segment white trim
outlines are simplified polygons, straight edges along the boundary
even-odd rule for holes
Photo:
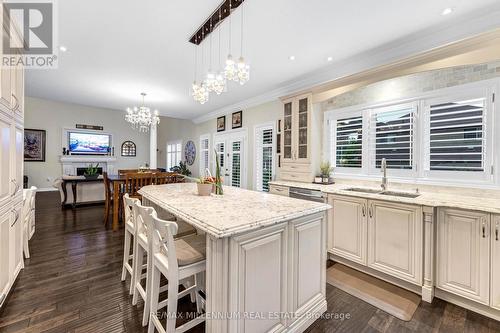
[[[500,5],[494,5],[481,10],[481,13],[475,12],[471,13],[469,17],[458,17],[454,20],[447,21],[441,24],[433,26],[416,33],[408,35],[352,57],[334,63],[328,66],[285,82],[278,88],[231,105],[220,108],[201,116],[192,118],[193,123],[198,124],[216,118],[223,115],[227,115],[235,111],[252,107],[319,85],[384,65],[435,49],[494,29],[499,27],[500,17]]]
[[[258,148],[259,148],[256,143],[259,132],[267,129],[271,129],[272,131],[272,179],[275,179],[277,164],[277,158],[276,149],[277,145],[276,138],[276,121],[270,121],[272,122],[267,122],[259,124],[254,126],[254,145],[253,160],[256,164],[254,165],[253,180],[253,189],[258,191],[257,176],[259,171],[259,167],[257,164],[258,158],[257,160],[258,153],[259,155]]]

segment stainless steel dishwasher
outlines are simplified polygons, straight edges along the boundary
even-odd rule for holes
[[[325,199],[322,192],[318,190],[304,189],[305,188],[290,187],[289,192],[289,197],[312,201],[325,203]]]

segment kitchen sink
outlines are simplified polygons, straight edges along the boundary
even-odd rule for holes
[[[378,189],[368,188],[349,188],[344,190],[348,191],[357,192],[363,193],[376,194],[401,197],[410,198],[415,198],[421,195],[418,193],[403,192],[397,191],[382,191]]]

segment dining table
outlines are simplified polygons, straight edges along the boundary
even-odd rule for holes
[[[122,184],[125,184],[126,178],[126,174],[117,174],[113,175],[108,175],[108,184],[105,185],[108,186],[112,189],[113,200],[112,221],[112,230],[116,232],[119,228],[119,204],[120,196],[123,187]]]
[[[211,333],[256,332],[303,332],[327,310],[326,294],[326,213],[332,207],[325,203],[314,202],[233,187],[223,186],[223,195],[199,196],[196,183],[177,183],[154,186],[144,186],[139,191],[143,199],[143,205],[153,205],[188,223],[206,235],[206,294],[205,331]]]

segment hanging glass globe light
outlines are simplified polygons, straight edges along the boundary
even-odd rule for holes
[[[224,71],[224,75],[226,79],[227,80],[232,81],[236,81],[238,80],[237,75],[237,70],[235,62],[230,54],[229,54],[226,60],[226,63]]]
[[[240,57],[237,66],[237,81],[241,84],[239,85],[244,85],[249,79],[250,72],[249,71],[249,65],[245,63],[244,57]]]

